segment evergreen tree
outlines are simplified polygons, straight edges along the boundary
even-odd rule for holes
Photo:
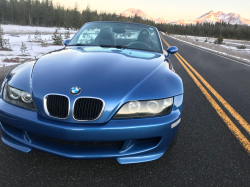
[[[77,3],[75,3],[75,7],[72,13],[71,21],[72,25],[73,28],[77,29],[81,26],[79,25],[80,23],[80,14],[78,8],[79,10],[79,7]]]
[[[11,50],[10,43],[9,44],[9,39],[4,39],[3,36],[4,35],[3,30],[0,24],[0,50]]]
[[[29,33],[28,40],[30,43],[32,40],[30,35]]]
[[[52,38],[54,41],[54,45],[62,45],[63,39],[62,40],[62,36],[59,32],[58,34],[58,29],[56,29],[54,33]]]
[[[37,42],[41,42],[42,39],[41,34],[40,32],[36,30],[35,35],[33,41]]]
[[[45,39],[41,41],[41,46],[43,47],[47,47],[48,45],[46,38]]]
[[[20,50],[24,56],[26,54],[27,48],[26,44],[23,42],[22,43],[22,44],[20,48]]]
[[[4,49],[4,45],[3,36],[3,30],[0,24],[0,49]]]
[[[65,38],[66,39],[70,38],[70,33],[68,29],[64,34]]]
[[[246,49],[246,48],[245,44],[243,44],[236,47],[239,49]]]
[[[217,44],[222,44],[223,42],[223,36],[221,35],[217,38],[219,39],[216,39],[214,43]]]
[[[80,12],[77,2],[73,8],[66,8],[58,3],[55,5],[53,0],[0,0],[0,23],[7,24],[29,25],[36,26],[41,26],[52,27],[50,26],[62,27],[78,29],[83,25],[88,22],[95,21],[115,21],[132,22],[145,24],[157,27],[159,31],[166,32],[169,34],[188,35],[208,37],[214,37],[218,38],[220,35],[224,38],[233,39],[246,40],[250,40],[250,27],[242,25],[231,25],[227,23],[222,22],[213,24],[211,23],[200,23],[188,25],[157,24],[153,21],[149,20],[144,20],[140,17],[136,15],[133,17],[128,17],[118,16],[114,13],[101,12],[99,13],[95,10],[91,10],[90,5],[87,6],[84,10]]]

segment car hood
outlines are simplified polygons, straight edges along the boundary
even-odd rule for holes
[[[43,107],[43,99],[45,95],[52,93],[67,95],[70,99],[71,105],[72,107],[74,100],[78,97],[92,97],[101,98],[105,103],[105,109],[102,117],[97,122],[103,122],[107,120],[109,116],[105,111],[113,111],[133,89],[162,64],[164,57],[157,53],[139,51],[124,49],[126,50],[117,50],[109,48],[91,47],[72,47],[50,53],[44,56],[37,61],[33,69],[32,76],[32,87],[34,100],[39,111],[42,116],[48,117],[45,113]],[[69,93],[70,89],[75,86],[80,87],[82,91],[78,96],[74,96]],[[69,122],[76,122],[71,119],[68,119]]]

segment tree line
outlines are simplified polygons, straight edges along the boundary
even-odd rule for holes
[[[158,28],[158,30],[171,34],[188,35],[210,37],[216,37],[223,36],[224,38],[246,40],[250,40],[250,26],[232,25],[225,23],[217,23],[213,24],[209,23],[190,25],[157,24],[153,21],[149,20],[144,20],[138,16],[132,17],[125,17],[118,15],[115,13],[99,12],[98,14],[97,10],[92,10],[89,4],[84,10],[80,10],[77,2],[73,8],[67,7],[67,8],[59,3],[55,4],[52,0],[0,0],[0,23],[5,24],[15,24],[22,25],[41,26],[50,27],[52,26],[78,29],[87,22],[96,21],[115,21],[132,22],[145,24],[154,26]]]
[[[52,0],[0,0],[0,23],[5,24],[14,24],[23,25],[40,26],[51,27],[51,26],[71,28],[79,29],[83,25],[87,22],[96,21],[116,21],[133,22],[147,24],[152,26],[155,22],[148,20],[144,20],[137,16],[129,18],[121,16],[117,16],[117,13],[112,13],[102,12],[98,13],[97,10],[91,10],[89,4],[84,10],[80,10],[77,2],[73,8],[68,7],[66,8],[59,3],[55,4]]]
[[[222,36],[223,38],[232,39],[246,40],[250,40],[250,26],[242,25],[233,25],[226,23],[222,22],[218,22],[214,24],[210,23],[204,23],[202,24],[198,23],[194,25],[193,24],[187,25],[174,25],[168,24],[164,25],[160,25],[158,29],[168,33],[170,34],[187,35],[198,36],[209,37],[213,37],[217,38]]]

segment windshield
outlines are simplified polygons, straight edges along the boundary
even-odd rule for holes
[[[88,23],[83,26],[70,42],[69,45],[70,46],[78,45],[110,47],[125,48],[141,50],[157,52],[162,53],[162,50],[157,31],[155,28],[149,26],[136,24],[127,23],[107,22],[94,22],[92,23]]]

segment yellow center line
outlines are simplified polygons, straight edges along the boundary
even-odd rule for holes
[[[212,93],[223,105],[229,112],[241,125],[250,135],[250,126],[246,120],[230,105],[229,104],[225,99],[223,99],[221,95],[205,80],[190,64],[178,53],[177,54],[183,61],[192,71],[200,80]],[[168,45],[166,46],[170,46],[164,39],[162,40]]]
[[[231,114],[242,126],[250,135],[250,125],[246,122],[248,121],[244,120],[242,116],[237,112],[235,110],[228,102],[223,99],[220,95],[200,74],[184,59],[178,52],[177,54],[186,64],[193,72],[213,94],[224,106]]]
[[[234,135],[240,142],[248,153],[250,154],[250,143],[247,139],[236,126],[221,108],[212,97],[208,92],[202,85],[195,76],[188,68],[184,63],[185,61],[183,60],[183,61],[179,58],[179,54],[175,54],[176,57],[181,64],[202,92],[214,108],[219,116],[220,116]],[[162,39],[169,48],[170,45],[161,37]],[[180,58],[184,59],[182,57]],[[191,67],[191,65],[188,66]],[[200,77],[202,78],[201,75]],[[210,87],[212,88],[211,85]],[[228,105],[230,106],[229,103]]]

